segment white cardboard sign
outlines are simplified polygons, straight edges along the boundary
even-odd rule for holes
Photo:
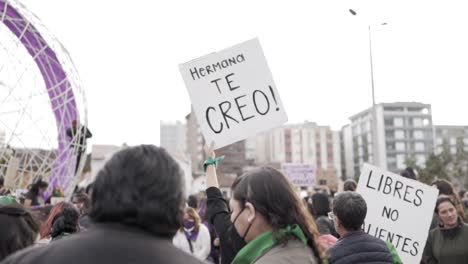
[[[287,121],[287,116],[278,93],[258,39],[253,39],[219,52],[210,54],[180,65],[179,68],[190,96],[194,111],[206,141],[214,141],[216,149],[247,138],[261,132],[281,125]]]
[[[364,198],[367,204],[367,215],[363,227],[364,231],[373,236],[392,243],[396,248],[403,263],[420,263],[428,235],[438,193],[437,189],[414,180],[408,179],[398,175],[368,164],[364,164],[360,177],[357,190]]]
[[[289,178],[294,185],[304,187],[310,186],[314,185],[316,176],[316,171],[313,165],[305,164],[283,163],[285,164],[282,164],[282,170]]]

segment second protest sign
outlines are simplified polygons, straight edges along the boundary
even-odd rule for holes
[[[438,193],[437,189],[417,181],[408,179],[396,174],[381,169],[368,164],[364,164],[359,180],[357,191],[363,196],[367,204],[367,214],[363,228],[366,233],[391,243],[395,246],[403,263],[418,263],[421,259],[428,235]]]

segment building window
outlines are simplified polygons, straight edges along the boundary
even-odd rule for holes
[[[422,118],[412,118],[412,126],[417,127],[423,126],[423,122]]]
[[[385,117],[384,122],[385,126],[392,126],[394,125],[393,118],[387,117]]]
[[[398,151],[406,151],[406,146],[404,142],[397,142],[395,145],[395,149]]]
[[[405,155],[403,154],[401,154],[396,156],[396,161],[397,169],[402,170],[405,168]]]
[[[327,181],[322,179],[320,180],[319,181],[319,185],[327,185]]]
[[[390,130],[387,130],[385,133],[386,139],[392,139],[396,138],[394,136],[394,131]]]
[[[421,142],[417,142],[416,144],[415,142],[415,151],[425,151],[425,144]]]
[[[423,131],[419,130],[415,130],[413,133],[414,140],[415,139],[423,139],[424,137]]]
[[[450,145],[456,145],[456,138],[450,138]]]
[[[397,118],[394,118],[394,126],[397,127],[403,127],[404,125],[403,118],[399,117],[395,117]]]
[[[405,134],[403,130],[395,130],[395,138],[398,139],[403,139],[405,138]]]

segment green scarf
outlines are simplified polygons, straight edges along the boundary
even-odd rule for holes
[[[13,197],[7,196],[0,196],[0,204],[8,205],[13,204],[18,204],[18,203]]]
[[[233,260],[232,264],[247,264],[251,263],[264,253],[267,250],[275,246],[277,242],[274,237],[272,231],[268,231],[260,235],[250,242],[239,251]],[[285,235],[293,235],[300,239],[304,244],[307,244],[307,239],[304,234],[300,227],[296,224],[292,225],[288,225],[286,228],[278,230],[279,236],[281,237]]]

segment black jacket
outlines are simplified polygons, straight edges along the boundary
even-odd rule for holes
[[[177,264],[204,263],[190,255],[174,247],[171,240],[157,237],[139,229],[118,225],[99,224],[93,227],[87,232],[71,235],[68,237],[52,242],[47,246],[30,248],[7,258],[2,264],[11,264],[15,263],[28,264],[126,264],[132,263],[145,264],[157,264],[173,263]]]
[[[222,195],[220,189],[215,187],[211,187],[206,190],[207,200],[207,211],[206,213],[218,236],[220,241],[220,255],[222,264],[230,264],[241,247],[239,245],[237,249],[235,245],[246,244],[232,226],[232,223],[230,219],[231,215],[227,202]]]
[[[347,234],[338,240],[337,243],[328,250],[329,256],[329,264],[346,264],[377,263],[381,264],[388,263],[393,263],[393,258],[387,244],[382,240],[374,237],[362,231],[358,231]]]

